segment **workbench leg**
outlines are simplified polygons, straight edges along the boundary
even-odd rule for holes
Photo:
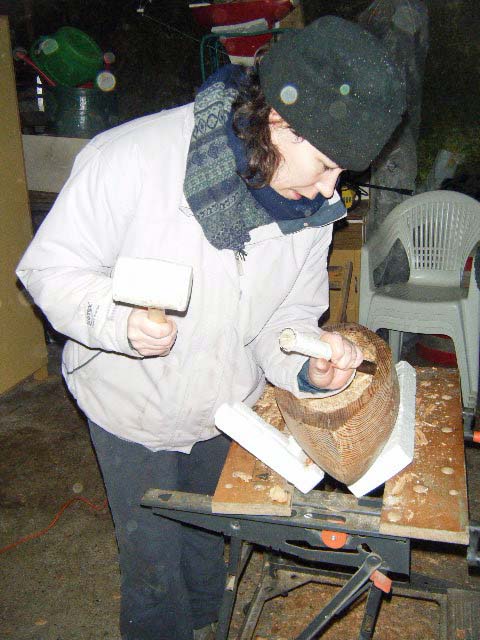
[[[251,640],[264,606],[266,600],[269,599],[270,595],[269,587],[265,585],[263,580],[256,589],[247,611],[238,636],[238,640]]]
[[[229,561],[227,571],[226,583],[218,620],[217,628],[215,636],[215,640],[226,640],[228,636],[229,627],[232,615],[239,583],[245,567],[253,550],[253,546],[238,538],[232,537],[230,541]]]
[[[259,583],[250,602],[248,609],[237,637],[237,640],[250,640],[252,639],[264,606],[265,602],[279,595],[285,595],[292,589],[307,583],[311,581],[311,575],[298,576],[296,581],[290,579],[287,584],[286,580],[280,578],[276,570],[272,572],[269,553],[264,552],[261,576]]]
[[[360,632],[359,640],[371,640],[373,637],[376,622],[382,601],[383,592],[378,588],[372,584],[369,591],[366,603],[364,615]]]

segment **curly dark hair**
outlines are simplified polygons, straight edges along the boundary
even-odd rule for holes
[[[244,81],[240,87],[238,95],[232,106],[233,110],[233,128],[236,135],[244,141],[248,160],[247,170],[241,176],[251,187],[260,188],[269,184],[281,160],[281,155],[271,141],[269,118],[271,108],[267,103],[260,82],[258,64],[248,70]]]

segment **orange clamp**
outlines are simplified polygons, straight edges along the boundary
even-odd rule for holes
[[[478,443],[480,443],[480,431],[474,431],[473,434],[473,442]]]
[[[337,549],[342,548],[345,544],[348,538],[347,533],[343,532],[326,530],[322,530],[321,534],[321,538],[324,544],[328,547],[333,549]]]
[[[383,592],[388,593],[391,591],[392,581],[389,577],[377,570],[376,570],[371,574],[370,578],[375,586]]]

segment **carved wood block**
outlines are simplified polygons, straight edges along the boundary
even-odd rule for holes
[[[325,472],[348,485],[353,484],[365,473],[382,449],[394,426],[399,406],[399,391],[398,382],[389,347],[379,336],[362,326],[352,323],[340,325],[333,325],[327,330],[339,332],[363,349],[365,359],[377,362],[377,369],[374,376],[357,372],[351,384],[342,392],[326,398],[298,399],[287,391],[277,388],[275,392],[277,403],[289,430],[302,448]]]

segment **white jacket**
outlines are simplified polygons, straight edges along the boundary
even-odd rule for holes
[[[69,180],[18,266],[18,276],[56,329],[70,338],[64,349],[62,368],[67,385],[88,417],[110,432],[153,449],[189,452],[194,443],[217,435],[213,415],[222,402],[244,401],[252,406],[263,390],[265,376],[276,385],[299,395],[297,375],[306,357],[281,353],[278,344],[279,332],[287,326],[318,332],[317,321],[328,305],[327,257],[333,225],[306,229],[284,236],[275,222],[252,231],[245,261],[237,262],[234,251],[215,249],[209,244],[185,199],[182,189],[189,143],[193,124],[193,105],[189,105],[139,119],[97,136],[77,157]],[[118,257],[123,256],[158,258],[192,265],[194,274],[192,294],[187,313],[175,316],[179,334],[171,353],[167,357],[143,358],[127,343],[127,320],[132,307],[112,302],[111,272]]]

